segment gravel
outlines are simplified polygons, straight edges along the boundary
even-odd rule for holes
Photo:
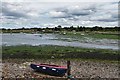
[[[71,60],[71,73],[72,77],[79,78],[120,78],[119,75],[120,71],[119,70],[119,64],[116,62],[99,61],[77,60]],[[2,66],[2,77],[5,78],[61,78],[61,77],[52,76],[43,74],[36,72],[30,68],[30,64],[32,63],[36,63],[38,64],[43,63],[54,64],[64,66],[66,66],[66,60],[39,60],[29,59],[25,60],[25,59],[22,60],[14,59],[15,60],[11,59],[7,60],[9,59],[5,60],[3,60],[1,65],[0,66],[1,68]],[[68,76],[66,75],[62,77],[62,78],[66,78]]]

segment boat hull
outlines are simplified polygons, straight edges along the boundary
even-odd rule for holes
[[[36,71],[39,72],[50,75],[55,76],[64,76],[67,70],[67,68],[59,68],[46,66],[44,65],[45,66],[41,65],[31,64],[30,67]]]

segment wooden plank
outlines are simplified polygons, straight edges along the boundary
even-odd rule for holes
[[[68,80],[70,80],[71,72],[70,61],[67,61],[67,76]]]

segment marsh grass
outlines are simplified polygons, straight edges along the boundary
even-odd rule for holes
[[[3,59],[13,58],[14,60],[14,58],[25,59],[90,59],[105,60],[115,60],[117,61],[119,59],[120,55],[120,51],[114,50],[97,49],[89,49],[85,48],[73,47],[57,46],[50,46],[52,45],[47,46],[49,45],[37,46],[22,45],[20,46],[3,46],[2,51],[2,55]]]
[[[64,33],[64,32],[59,33],[62,35],[64,35],[64,37],[72,38],[79,39],[84,39],[84,37],[92,38],[99,39],[119,39],[120,41],[119,33],[114,33],[106,32],[108,33],[98,32],[66,32],[65,36]]]

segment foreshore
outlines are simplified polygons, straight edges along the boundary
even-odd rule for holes
[[[66,75],[62,77],[51,76],[43,74],[36,72],[30,68],[30,64],[32,63],[36,63],[38,64],[43,63],[54,64],[58,65],[67,66],[67,61],[63,59],[58,60],[52,59],[45,59],[47,60],[41,59],[6,59],[2,60],[2,78],[67,78],[67,75]],[[82,60],[71,60],[71,74],[73,78],[119,78],[119,66],[118,62],[114,62],[102,61],[98,61]]]

